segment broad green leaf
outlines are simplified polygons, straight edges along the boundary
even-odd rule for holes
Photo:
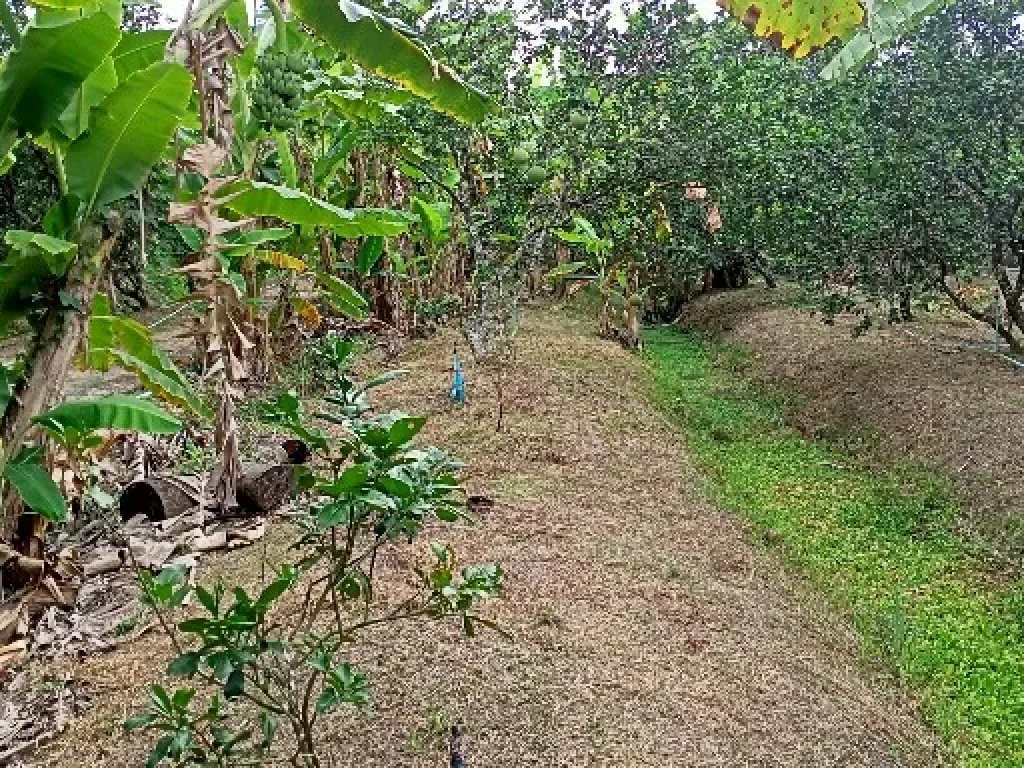
[[[0,176],[5,175],[14,165],[17,159],[15,151],[21,139],[14,130],[7,130],[0,128]],[[4,1],[0,0],[0,4]]]
[[[80,9],[88,5],[91,0],[29,0],[29,3],[34,6],[40,8],[62,10],[71,10]]]
[[[354,319],[362,319],[367,316],[368,302],[362,295],[346,282],[338,278],[320,271],[317,275],[317,281],[326,291],[325,298],[336,310]]]
[[[69,106],[61,115],[59,119],[60,131],[70,140],[74,140],[88,128],[90,111],[101,103],[116,87],[119,82],[112,57],[107,57],[89,76],[78,90]]]
[[[221,206],[243,216],[262,216],[275,217],[293,224],[325,227],[344,237],[354,237],[374,235],[390,236],[404,232],[413,219],[411,215],[403,212],[383,209],[343,209],[294,189],[255,181],[241,180],[221,187],[216,196],[224,200]]]
[[[123,32],[120,40],[111,55],[118,78],[123,79],[164,59],[167,42],[171,34],[170,30],[149,30],[138,32]]]
[[[65,498],[51,476],[38,462],[39,451],[23,450],[4,465],[2,474],[16,489],[24,502],[34,512],[51,521],[59,522],[65,520],[69,514]]]
[[[168,62],[159,62],[128,77],[102,103],[87,134],[71,144],[66,157],[68,189],[83,200],[88,211],[126,196],[141,184],[152,167],[160,158],[187,107],[191,90],[191,77],[181,65]]]
[[[867,22],[826,65],[821,72],[821,77],[828,79],[837,79],[857,70],[876,57],[882,48],[917,25],[923,19],[945,4],[946,0],[877,0],[868,4],[869,12]]]
[[[89,16],[53,26],[30,25],[23,35],[21,44],[10,55],[0,73],[0,128],[10,119],[21,132],[41,135],[63,113],[84,81],[103,61],[116,45],[121,34],[117,21],[104,13],[95,13]]]
[[[371,86],[364,88],[364,98],[368,100],[384,104],[391,104],[400,105],[409,103],[415,101],[416,95],[410,91],[403,88],[379,86]]]
[[[33,300],[42,289],[45,281],[65,274],[77,250],[76,244],[40,233],[17,230],[8,230],[5,235],[5,243],[10,247],[6,256],[0,263],[0,329],[15,315],[32,307]]]
[[[99,293],[93,301],[89,321],[86,363],[94,369],[104,371],[116,363],[135,374],[146,389],[157,397],[183,408],[202,418],[210,418],[210,410],[197,394],[183,375],[164,352],[155,345],[147,328],[133,319],[112,315],[108,297]]]
[[[298,186],[298,171],[293,154],[289,145],[288,136],[281,132],[275,132],[275,139],[280,170],[280,176],[281,182],[289,187],[294,188]]]
[[[313,173],[315,184],[319,186],[332,179],[347,160],[350,153],[363,136],[363,132],[346,128],[342,136],[332,148],[331,151],[320,157],[314,163]]]
[[[123,0],[83,0],[72,7],[64,7],[59,4],[47,5],[37,2],[33,24],[50,27],[65,24],[96,13],[103,13],[120,24],[123,18]]]
[[[212,418],[212,413],[207,405],[203,402],[177,369],[168,359],[162,366],[153,365],[150,361],[137,356],[123,350],[114,350],[111,355],[124,368],[135,374],[144,388],[162,399],[188,409],[199,417],[207,419]],[[162,351],[157,350],[160,357],[166,359],[166,355]]]
[[[267,228],[263,229],[250,230],[242,233],[232,238],[229,242],[233,245],[249,245],[254,246],[282,240],[291,236],[293,231],[289,228]]]
[[[375,124],[381,122],[387,115],[396,113],[398,108],[393,105],[385,105],[366,99],[363,91],[332,91],[323,94],[331,106],[343,117]]]
[[[199,0],[196,4],[191,16],[190,25],[193,29],[201,30],[211,26],[232,4],[234,0]]]
[[[81,202],[75,195],[64,195],[46,212],[42,223],[44,232],[54,238],[67,238],[71,233],[75,224],[78,219],[81,206]]]
[[[589,220],[581,216],[574,216],[573,219],[574,227],[575,231],[591,239],[597,239],[598,235],[594,227]]]
[[[110,395],[104,397],[80,400],[68,400],[36,418],[36,423],[57,424],[64,428],[84,432],[106,429],[121,429],[152,434],[176,434],[181,428],[181,422],[158,405],[150,401],[126,395]]]
[[[365,238],[357,254],[355,264],[357,273],[362,277],[366,277],[370,275],[383,254],[385,242],[384,238],[379,236]]]
[[[201,249],[203,245],[203,240],[204,236],[202,231],[198,228],[179,225],[175,225],[175,228],[188,248],[192,251],[197,251]]]
[[[443,221],[439,210],[432,204],[415,195],[411,201],[411,211],[419,216],[421,226],[428,239],[436,243],[443,241],[446,237],[443,228]]]
[[[404,417],[396,420],[388,429],[388,435],[390,443],[395,446],[401,446],[407,443],[417,434],[421,431],[426,421],[425,417]]]
[[[250,41],[252,34],[251,27],[249,21],[248,9],[246,0],[231,0],[224,11],[224,17],[235,32],[241,36],[242,40],[246,42]]]
[[[763,38],[797,58],[802,58],[822,48],[831,41],[848,39],[864,21],[865,15],[864,8],[858,0],[721,0],[721,5],[756,35]]]
[[[590,239],[585,235],[581,233],[557,229],[552,232],[560,239],[565,242],[575,244],[586,244]]]
[[[8,230],[5,234],[5,243],[19,251],[24,251],[44,261],[51,274],[60,275],[66,270],[77,249],[77,244],[42,233],[19,230]]]
[[[427,100],[437,109],[466,122],[479,122],[495,110],[493,103],[483,94],[463,81],[450,69],[432,58],[426,50],[398,28],[400,24],[350,0],[293,0],[292,7],[298,17],[332,47],[365,68],[402,85],[415,94]]]
[[[587,262],[570,262],[556,267],[547,273],[548,279],[557,279],[578,273],[579,271],[588,267]]]
[[[183,677],[192,677],[198,672],[201,659],[201,655],[195,651],[182,654],[171,661],[167,668],[167,674],[172,676]]]

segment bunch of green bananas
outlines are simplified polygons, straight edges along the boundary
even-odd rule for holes
[[[314,69],[318,62],[312,57],[300,52],[287,54],[268,50],[257,59],[254,87],[251,96],[253,117],[270,128],[286,130],[294,126],[298,112],[303,103],[305,75]]]

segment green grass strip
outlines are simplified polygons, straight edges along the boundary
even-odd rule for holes
[[[1024,765],[1024,584],[996,584],[973,559],[968,546],[952,532],[958,507],[941,480],[922,471],[896,470],[884,475],[857,467],[848,456],[826,446],[807,441],[782,421],[780,403],[744,381],[735,368],[741,349],[664,328],[652,330],[645,336],[657,398],[684,431],[700,465],[710,477],[716,500],[745,517],[850,618],[872,653],[885,662],[919,694],[927,722],[944,737],[959,765],[971,768],[1019,768]]]

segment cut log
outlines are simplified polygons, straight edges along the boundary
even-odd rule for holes
[[[295,467],[290,464],[276,464],[272,465],[256,465],[245,471],[239,479],[236,489],[236,498],[240,508],[239,512],[244,516],[260,516],[268,514],[278,509],[289,500],[294,485]]]
[[[153,521],[160,521],[180,515],[199,504],[201,496],[201,482],[198,477],[190,475],[181,476],[163,475],[154,475],[147,478],[130,483],[122,493],[120,501],[120,513],[123,521],[127,521],[137,515],[144,515]]]

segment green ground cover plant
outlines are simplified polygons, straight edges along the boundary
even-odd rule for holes
[[[940,478],[920,471],[895,469],[887,475],[857,467],[848,456],[827,445],[807,441],[782,421],[779,397],[762,393],[734,372],[737,348],[665,328],[650,331],[646,340],[655,395],[684,432],[703,469],[709,474],[712,496],[747,519],[756,531],[851,618],[873,657],[883,660],[919,696],[923,715],[949,745],[958,764],[972,768],[1024,765],[1024,605],[1021,582],[1008,584],[989,575],[953,529],[958,507]]]

